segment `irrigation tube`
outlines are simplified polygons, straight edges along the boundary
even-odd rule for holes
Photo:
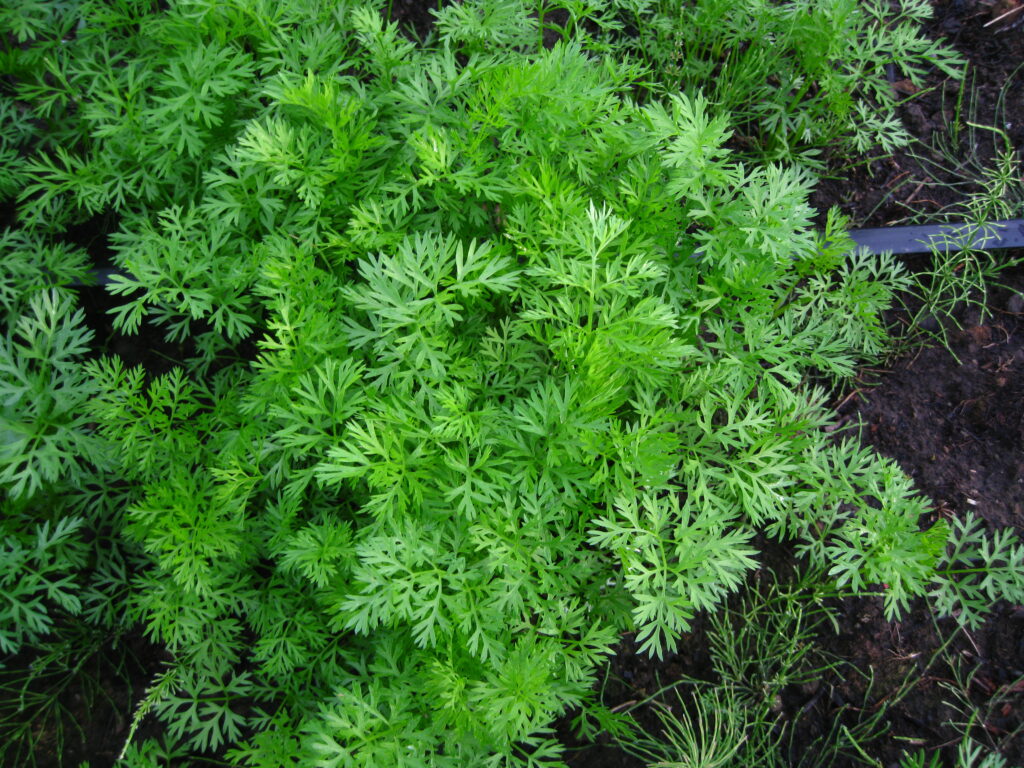
[[[1024,218],[990,222],[985,224],[960,223],[851,230],[848,234],[857,244],[872,253],[891,252],[895,254],[925,253],[934,250],[945,251],[966,249],[985,250],[1024,247]]]
[[[933,250],[945,251],[966,249],[987,250],[1024,247],[1024,219],[1009,219],[982,224],[960,223],[891,227],[851,230],[847,233],[859,247],[875,254],[886,252],[897,254],[929,253]],[[93,285],[108,285],[113,274],[125,274],[120,270],[109,268],[101,268],[93,271]],[[75,280],[71,285],[80,286],[84,284]]]

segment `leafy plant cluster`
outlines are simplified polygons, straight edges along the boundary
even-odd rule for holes
[[[999,92],[993,126],[979,123],[977,90],[973,88],[973,72],[971,79],[965,78],[951,105],[951,116],[928,144],[910,152],[932,177],[947,179],[933,184],[957,190],[961,202],[939,213],[943,219],[968,222],[963,232],[954,232],[940,248],[933,248],[928,269],[922,271],[912,295],[916,301],[908,309],[916,327],[924,329],[954,354],[949,339],[950,329],[960,327],[959,311],[971,305],[983,319],[991,315],[990,291],[999,284],[1002,273],[1020,263],[1020,259],[973,247],[970,230],[986,235],[994,230],[992,222],[1020,217],[1024,198],[1020,157],[1002,128],[1005,98],[1014,81],[1012,76]]]
[[[616,741],[622,750],[660,768],[683,766],[774,768],[824,768],[840,764],[879,765],[879,741],[888,736],[900,750],[900,768],[1008,768],[1008,763],[999,750],[1008,746],[1021,730],[993,733],[984,725],[988,716],[1017,696],[1019,686],[1008,682],[991,701],[979,706],[968,692],[979,667],[968,667],[952,643],[964,629],[963,625],[934,625],[939,642],[898,680],[881,684],[874,665],[865,670],[826,651],[819,643],[827,624],[839,621],[833,587],[818,569],[791,574],[784,583],[772,572],[763,570],[741,595],[710,616],[706,635],[711,665],[703,679],[684,674],[643,700],[628,702],[626,723],[617,722]],[[950,674],[956,681],[943,682],[936,693],[956,717],[945,723],[960,735],[937,748],[911,747],[917,740],[895,735],[897,716],[892,712],[920,683],[922,676]],[[828,706],[825,724],[809,730],[805,721],[808,712],[858,676],[864,691],[838,706]],[[812,694],[808,703],[795,704],[790,695],[797,685]],[[641,725],[652,713],[660,727],[657,737],[649,734]]]
[[[645,652],[665,654],[700,611],[716,607],[757,564],[756,534],[788,540],[855,594],[883,590],[888,616],[932,590],[945,610],[975,616],[995,589],[1021,594],[1020,545],[927,521],[928,506],[895,465],[849,442],[829,442],[823,383],[844,377],[887,345],[880,313],[909,279],[893,260],[854,252],[835,214],[823,235],[812,232],[808,172],[737,155],[729,113],[700,93],[655,95],[651,69],[621,54],[626,6],[609,2],[533,9],[514,2],[467,2],[439,10],[431,39],[413,43],[372,4],[305,0],[22,2],[3,18],[8,83],[2,97],[4,190],[17,191],[17,224],[3,233],[4,335],[0,342],[3,597],[0,642],[7,655],[39,643],[48,632],[75,622],[116,631],[137,624],[173,658],[137,711],[165,723],[167,742],[125,745],[129,765],[184,751],[253,766],[556,765],[561,749],[550,724],[577,707],[603,718],[591,687],[620,632],[636,630]],[[95,340],[70,286],[90,280],[90,257],[64,243],[68,228],[99,217],[114,220],[110,317],[117,332],[184,343],[189,351],[169,370],[127,365]]]
[[[955,52],[920,34],[920,25],[932,15],[931,5],[921,0],[901,0],[897,4],[878,0],[796,0],[791,2],[710,0],[694,3],[669,3],[658,0],[631,0],[625,4],[628,18],[638,31],[630,48],[651,65],[671,90],[703,91],[714,104],[732,114],[738,142],[772,160],[788,160],[819,167],[821,150],[839,146],[860,155],[876,147],[888,152],[911,141],[895,113],[898,101],[891,82],[903,77],[922,88],[928,64],[956,78],[964,62]]]

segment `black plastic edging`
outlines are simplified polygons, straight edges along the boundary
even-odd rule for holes
[[[933,250],[946,251],[968,248],[985,250],[1024,247],[1024,219],[1010,219],[981,224],[959,223],[876,228],[850,230],[848,234],[858,246],[874,254],[888,252],[899,254],[928,253]],[[94,270],[95,285],[108,285],[113,274],[125,274],[119,270],[108,268]],[[71,285],[83,285],[78,280]]]
[[[947,251],[964,249],[985,250],[1024,247],[1024,218],[990,222],[982,225],[969,223],[962,223],[876,228],[849,231],[849,235],[858,245],[873,253],[891,252],[897,254],[927,253],[932,250]]]

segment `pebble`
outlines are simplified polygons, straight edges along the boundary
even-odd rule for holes
[[[973,305],[968,305],[965,309],[962,316],[962,325],[964,328],[968,328],[982,325],[983,318],[982,313],[978,307]]]
[[[1011,313],[1017,314],[1024,311],[1024,296],[1020,293],[1014,293],[1007,302],[1007,310]]]

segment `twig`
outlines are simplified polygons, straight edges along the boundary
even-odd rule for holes
[[[942,204],[930,198],[923,198],[914,202],[921,203],[930,203],[938,208],[942,208]]]
[[[970,634],[967,629],[963,629],[963,633],[970,643],[974,649],[976,653],[976,657],[980,659],[982,656],[980,650]]]
[[[1003,13],[999,16],[994,18],[985,24],[984,23],[983,28],[986,28],[998,22],[1006,17],[1015,13],[1023,8],[1024,8],[1024,4],[1020,6],[1017,6]]]
[[[899,180],[911,173],[911,170],[906,170],[896,176],[884,185],[886,189],[890,188]]]
[[[858,388],[853,390],[846,396],[843,399],[840,403],[833,408],[834,411],[838,411],[853,397],[862,391]]]
[[[906,205],[907,204],[911,203],[924,186],[926,182],[922,180],[911,193],[905,201]]]

